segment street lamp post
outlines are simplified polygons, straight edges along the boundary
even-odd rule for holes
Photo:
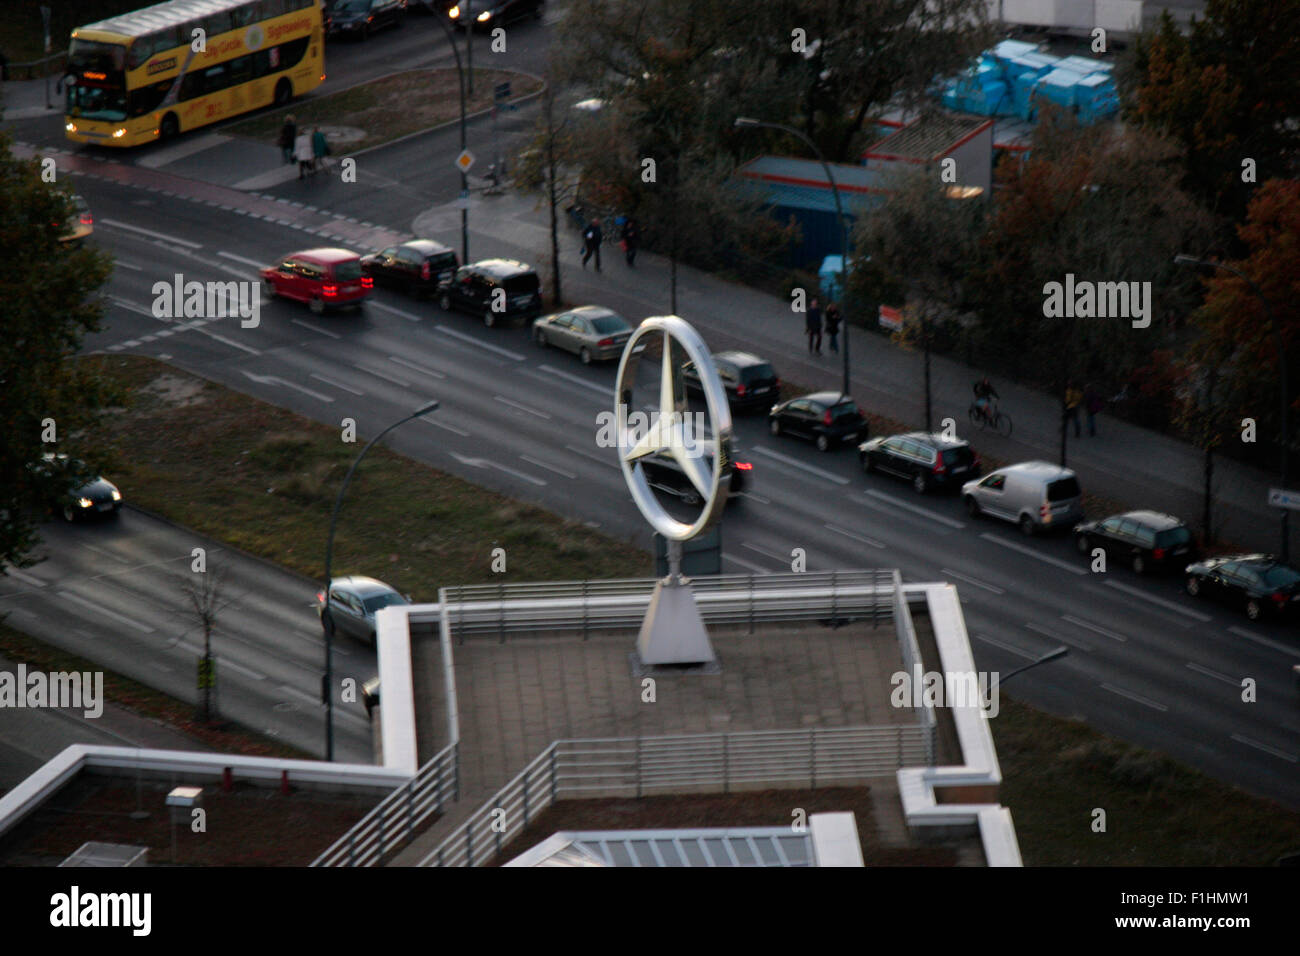
[[[333,506],[328,533],[325,561],[325,587],[323,593],[321,616],[325,647],[325,670],[322,687],[322,695],[326,710],[326,761],[332,761],[334,752],[332,674],[332,639],[335,627],[330,606],[330,593],[332,585],[332,555],[337,519],[345,493],[358,466],[375,444],[387,434],[403,424],[437,409],[440,403],[434,400],[386,428],[367,443],[348,470]]]
[[[838,187],[830,168],[822,153],[813,140],[801,131],[782,124],[768,122],[749,117],[736,117],[733,125],[737,128],[769,128],[785,132],[801,140],[814,152],[822,166],[832,190],[841,240],[841,259],[839,277],[839,290],[842,297],[846,289],[846,278],[849,249],[849,240]],[[843,394],[848,397],[850,388],[849,325],[847,318],[842,316],[841,327],[843,339]]]
[[[459,51],[452,31],[445,21],[445,13],[436,8],[432,0],[422,0],[432,17],[445,32],[455,60],[458,77],[459,95],[459,133],[461,154],[465,152],[467,145],[466,112],[466,72],[462,65]],[[461,208],[462,263],[469,263],[468,238],[468,184],[467,171],[461,168],[461,192],[460,196]],[[466,30],[467,55],[472,55],[472,47],[469,46],[471,29]]]
[[[1039,665],[1055,660],[1068,654],[1069,648],[1065,646],[1061,646],[1043,654],[1032,661],[1000,677],[998,681],[999,685],[1004,684],[1007,680],[1016,675]]]
[[[1204,260],[1185,254],[1177,254],[1174,259],[1175,263],[1185,265],[1189,264],[1222,269],[1235,275],[1244,281],[1259,299],[1274,337],[1279,364],[1279,374],[1281,395],[1280,414],[1280,461],[1279,468],[1281,489],[1286,489],[1288,484],[1289,462],[1289,412],[1290,398],[1288,388],[1287,358],[1280,330],[1268,300],[1255,282],[1236,268],[1217,261]],[[1289,561],[1289,509],[1282,509],[1281,522],[1281,546],[1280,557],[1283,562]]]

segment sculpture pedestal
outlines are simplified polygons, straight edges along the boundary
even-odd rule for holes
[[[671,574],[657,583],[638,636],[637,650],[641,663],[647,666],[713,664],[716,659],[689,583],[678,574]]]

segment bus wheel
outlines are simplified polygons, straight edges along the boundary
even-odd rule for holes
[[[163,118],[160,125],[160,139],[166,141],[174,138],[179,134],[178,122],[174,114],[168,113]]]
[[[283,78],[276,84],[274,95],[274,105],[281,106],[287,104],[292,97],[292,86],[290,82],[287,78]]]

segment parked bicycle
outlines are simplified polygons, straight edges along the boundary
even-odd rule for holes
[[[1010,416],[1000,410],[996,404],[990,402],[982,408],[978,402],[972,402],[968,410],[968,415],[972,424],[978,426],[982,429],[988,428],[994,430],[1003,437],[1009,437],[1012,433],[1013,424]]]

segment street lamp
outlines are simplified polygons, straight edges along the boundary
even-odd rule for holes
[[[322,697],[326,707],[326,761],[333,761],[334,747],[332,713],[333,709],[332,680],[332,639],[335,627],[330,606],[330,593],[332,585],[332,555],[337,519],[345,493],[358,466],[375,444],[387,434],[403,424],[437,409],[440,403],[434,400],[387,427],[367,443],[350,467],[346,474],[333,506],[328,534],[325,561],[325,587],[323,593],[321,616],[325,647],[325,670],[322,686]]]
[[[1053,650],[1047,652],[1036,659],[1000,677],[998,681],[999,685],[1005,684],[1009,678],[1039,665],[1055,660],[1068,654],[1069,648],[1065,646],[1061,646]]]
[[[466,73],[462,66],[459,50],[452,31],[445,21],[444,13],[436,8],[432,0],[422,0],[432,17],[445,32],[455,60],[458,77],[459,93],[459,129],[461,154],[465,153],[467,145],[466,116]],[[468,240],[468,185],[467,170],[461,168],[461,221],[462,243],[462,263],[469,263]],[[470,45],[472,26],[466,29],[467,54],[472,55],[472,49]]]
[[[1244,281],[1259,299],[1275,340],[1275,346],[1278,356],[1281,397],[1280,418],[1280,485],[1283,490],[1288,489],[1288,467],[1289,411],[1290,399],[1288,387],[1287,357],[1279,328],[1269,302],[1257,284],[1238,269],[1220,262],[1200,259],[1186,254],[1176,254],[1174,262],[1181,265],[1195,265],[1222,269],[1235,275]],[[1281,560],[1286,563],[1289,559],[1289,509],[1282,509],[1281,522]]]
[[[829,165],[820,150],[812,139],[797,129],[781,124],[768,122],[749,117],[736,117],[733,124],[735,128],[769,128],[785,132],[801,140],[814,152],[822,166],[832,190],[841,237],[841,248],[842,252],[839,276],[839,288],[841,297],[846,289],[846,278],[849,249],[849,241],[839,191]],[[841,330],[843,335],[843,395],[848,396],[850,391],[849,328],[847,318],[842,318]]]

